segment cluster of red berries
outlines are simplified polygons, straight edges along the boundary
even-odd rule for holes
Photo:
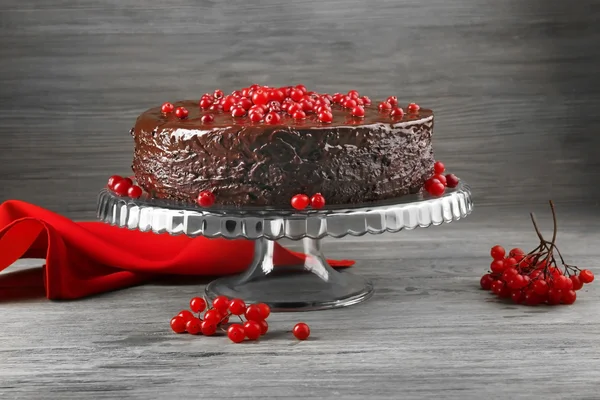
[[[378,103],[378,110],[382,113],[389,113],[390,117],[394,119],[402,119],[405,113],[403,109],[398,106],[398,100],[396,96],[390,96],[385,101]],[[410,103],[406,108],[407,113],[412,114],[416,114],[420,110],[420,106],[414,103]]]
[[[140,198],[144,191],[139,186],[134,184],[131,178],[123,177],[116,175],[114,175],[109,178],[107,186],[109,190],[110,190],[119,196],[125,197],[126,196],[131,198],[136,199]]]
[[[205,125],[214,121],[214,115],[209,112],[221,112],[230,113],[233,118],[248,117],[250,121],[255,123],[262,122],[269,124],[278,124],[286,114],[295,120],[305,120],[309,114],[314,114],[319,122],[326,123],[331,123],[333,119],[332,105],[337,104],[343,109],[347,109],[352,117],[361,118],[365,116],[365,106],[372,105],[369,97],[360,95],[357,90],[350,90],[347,94],[337,93],[333,95],[308,91],[305,85],[288,86],[276,88],[254,84],[240,90],[235,90],[229,95],[224,95],[223,91],[218,89],[211,93],[204,94],[199,101],[199,108],[207,113],[200,118]],[[391,118],[402,118],[404,113],[401,108],[397,107],[398,102],[395,96],[391,96],[385,102],[381,103],[379,108],[381,112],[389,111]],[[184,107],[175,107],[172,103],[166,102],[161,107],[162,113],[166,115],[173,113],[180,119],[186,119],[190,112]],[[415,113],[420,109],[418,105],[411,103],[407,108],[408,112]]]
[[[272,312],[267,304],[262,303],[247,305],[240,299],[230,299],[224,296],[217,296],[212,303],[212,307],[207,309],[207,304],[205,300],[199,297],[195,297],[190,300],[190,310],[183,310],[170,320],[170,327],[176,333],[188,333],[194,335],[214,336],[220,330],[227,333],[228,338],[235,343],[239,343],[245,340],[256,340],[267,333],[269,326],[266,320]],[[304,340],[310,336],[310,329],[307,324],[301,322],[295,325],[292,332],[297,339]],[[240,323],[230,323],[229,318],[235,315],[240,319]]]
[[[424,189],[432,196],[440,196],[445,193],[446,187],[455,188],[459,183],[459,179],[456,175],[452,174],[448,174],[444,175],[445,167],[443,163],[437,160],[434,164],[434,175],[427,180],[424,185]]]
[[[313,209],[322,209],[325,205],[325,198],[320,193],[316,193],[310,198],[304,194],[298,194],[292,197],[291,201],[291,205],[294,209],[298,210],[302,210],[306,209],[309,205]]]
[[[589,284],[595,279],[592,272],[586,269],[577,269],[567,268],[563,271],[556,266],[549,266],[548,258],[542,258],[534,254],[525,254],[521,248],[514,248],[506,255],[505,249],[500,244],[491,248],[492,263],[490,267],[491,271],[483,276],[480,281],[481,287],[486,290],[490,290],[499,297],[504,298],[510,297],[516,304],[536,305],[544,303],[551,305],[561,304],[573,304],[577,297],[576,292],[582,288],[584,284]]]
[[[511,298],[514,303],[530,305],[546,304],[550,305],[565,304],[573,304],[576,300],[577,296],[576,292],[594,280],[594,275],[589,269],[580,269],[573,265],[566,264],[555,243],[556,237],[556,217],[553,205],[550,201],[555,227],[552,241],[546,241],[540,233],[534,214],[530,214],[541,244],[527,254],[521,248],[514,248],[506,254],[506,250],[499,244],[491,248],[490,254],[493,260],[490,266],[490,271],[481,277],[480,286],[486,290],[490,290],[500,298]],[[554,254],[555,250],[558,254],[562,266],[558,264]]]

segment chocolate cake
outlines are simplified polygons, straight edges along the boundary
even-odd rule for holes
[[[217,205],[290,207],[290,201],[295,195],[305,194],[309,197],[319,192],[330,205],[355,204],[389,199],[420,191],[427,179],[434,174],[434,157],[432,148],[433,112],[413,104],[399,106],[394,96],[374,106],[367,97],[361,97],[355,92],[331,95],[308,92],[302,85],[274,89],[254,85],[226,96],[219,91],[202,97],[200,101],[190,100],[168,103],[149,109],[139,116],[131,132],[135,142],[135,149],[132,168],[138,185],[155,198],[194,202],[198,201],[199,194],[209,192]]]

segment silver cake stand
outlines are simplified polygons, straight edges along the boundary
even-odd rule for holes
[[[367,234],[395,233],[400,231],[452,222],[465,217],[471,213],[473,206],[469,185],[462,183],[456,188],[447,190],[443,196],[434,198],[423,194],[410,195],[391,201],[351,206],[329,206],[321,210],[296,211],[292,209],[219,207],[203,208],[187,204],[147,199],[134,200],[120,197],[105,189],[100,192],[97,207],[98,218],[104,222],[124,228],[197,237],[236,239],[243,238],[255,241],[255,250],[253,260],[247,271],[239,275],[217,279],[206,286],[205,293],[209,300],[219,295],[242,299],[248,303],[265,302],[275,311],[295,311],[327,309],[347,306],[367,300],[373,293],[373,287],[370,281],[344,270],[340,272],[329,266],[321,249],[321,239],[326,237],[341,238],[347,235],[360,236]],[[306,260],[299,265],[275,266],[273,261],[275,242],[281,239],[302,240]]]

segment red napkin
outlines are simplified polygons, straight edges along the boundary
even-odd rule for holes
[[[251,261],[254,250],[252,241],[244,240],[208,239],[201,237],[192,239],[185,236],[172,236],[165,234],[146,233],[111,226],[101,222],[74,222],[60,215],[28,203],[12,200],[0,204],[0,272],[21,258],[45,258],[46,262],[42,268],[14,272],[0,275],[0,300],[21,297],[26,293],[44,293],[48,299],[75,299],[135,285],[155,278],[161,274],[212,276],[239,273],[246,269]],[[275,265],[288,265],[304,260],[304,254],[293,252],[277,245],[275,252]],[[346,260],[336,261],[330,260],[330,265],[337,267],[347,267],[353,265],[354,261]]]

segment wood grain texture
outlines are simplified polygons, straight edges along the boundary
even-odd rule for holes
[[[14,197],[33,202],[76,218],[92,218],[96,193],[110,174],[130,172],[132,141],[127,133],[139,113],[168,99],[195,98],[216,86],[228,90],[250,83],[281,84],[298,81],[325,91],[357,89],[375,98],[395,94],[406,101],[417,101],[436,110],[435,152],[451,169],[473,185],[478,205],[495,209],[528,202],[537,204],[551,198],[560,203],[597,209],[600,186],[588,184],[598,180],[600,170],[597,156],[600,95],[600,79],[595,71],[600,63],[600,10],[596,1],[583,0],[572,4],[559,1],[434,0],[425,2],[332,0],[305,2],[270,0],[265,2],[227,1],[102,1],[4,1],[0,5],[0,150],[0,201]]]
[[[374,98],[395,94],[405,101],[416,101],[436,111],[435,149],[439,159],[473,186],[476,208],[470,218],[448,226],[391,235],[327,241],[328,256],[358,259],[355,272],[371,277],[377,289],[373,299],[352,308],[313,313],[273,315],[271,340],[241,345],[228,344],[225,338],[208,339],[170,334],[168,319],[203,289],[201,284],[177,285],[171,281],[142,286],[74,302],[53,303],[39,298],[0,303],[0,399],[140,399],[190,397],[204,398],[425,399],[596,399],[600,370],[598,288],[587,286],[574,307],[526,308],[499,303],[477,289],[478,279],[488,265],[487,249],[495,243],[535,245],[526,212],[547,212],[545,202],[552,197],[559,206],[562,248],[574,262],[600,273],[598,265],[600,149],[600,76],[600,7],[598,1],[520,0],[431,0],[427,2],[335,0],[284,1],[140,0],[75,1],[71,0],[0,1],[0,201],[16,198],[39,204],[75,219],[94,218],[96,194],[111,173],[128,174],[133,145],[127,132],[140,112],[164,101],[198,97],[215,86],[227,90],[254,82],[277,85],[300,82],[325,91],[357,89]],[[297,344],[287,331],[300,318],[312,325],[314,339]],[[6,272],[40,264],[36,261],[19,263]]]
[[[0,398],[5,399],[142,399],[191,397],[206,399],[483,399],[597,399],[597,383],[600,379],[600,348],[596,345],[600,326],[600,311],[597,307],[600,291],[595,283],[583,289],[575,306],[547,307],[522,307],[498,302],[491,295],[478,289],[478,279],[488,264],[490,242],[535,246],[535,237],[527,221],[514,225],[496,225],[496,229],[481,229],[480,223],[465,223],[384,236],[376,244],[359,238],[329,241],[325,248],[330,257],[352,257],[359,261],[353,272],[372,278],[377,291],[370,301],[344,309],[318,312],[274,314],[270,319],[271,333],[267,340],[236,345],[224,337],[210,338],[171,334],[168,324],[170,317],[184,307],[191,296],[202,293],[203,284],[192,283],[177,285],[172,282],[141,286],[74,302],[50,302],[42,298],[0,304]],[[579,265],[589,265],[598,274],[598,232],[589,226],[571,231],[575,224],[567,224],[560,238],[568,258]],[[288,331],[300,319],[312,326],[312,339],[297,343]],[[22,268],[38,262],[20,263]]]

